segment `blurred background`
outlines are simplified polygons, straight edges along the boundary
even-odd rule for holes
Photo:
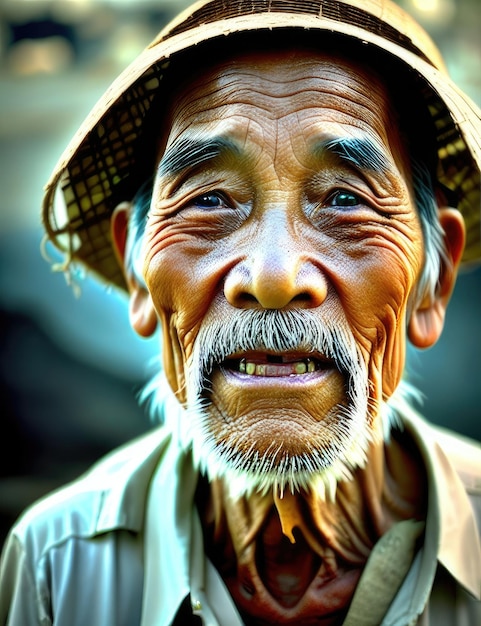
[[[0,436],[0,542],[20,511],[33,500],[84,471],[98,456],[151,427],[147,416],[137,405],[136,394],[147,378],[147,363],[154,357],[159,339],[141,340],[130,330],[125,297],[101,286],[87,276],[82,284],[80,297],[76,297],[60,273],[54,273],[39,252],[42,235],[39,219],[42,188],[67,142],[106,87],[172,16],[191,2],[177,0],[0,0],[0,339],[0,393],[2,429]],[[414,372],[413,381],[426,397],[422,411],[432,421],[481,440],[481,318],[480,314],[481,268],[464,273],[458,282],[441,341],[428,352],[408,354]],[[478,0],[398,0],[428,30],[444,54],[451,75],[480,106],[481,102],[481,9]]]

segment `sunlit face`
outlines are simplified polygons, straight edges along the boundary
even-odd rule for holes
[[[378,403],[392,392],[402,376],[406,309],[422,261],[422,236],[411,193],[406,155],[396,127],[394,110],[378,77],[350,61],[310,52],[247,55],[209,70],[178,93],[171,110],[169,131],[162,145],[143,247],[145,281],[163,326],[164,364],[170,386],[190,409],[192,439],[195,451],[212,474],[225,473],[256,487],[275,484],[301,486],[326,471],[341,477],[347,469],[361,465],[369,443],[379,436]]]

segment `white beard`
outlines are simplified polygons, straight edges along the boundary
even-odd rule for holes
[[[210,480],[222,479],[229,488],[231,497],[236,498],[255,492],[265,493],[274,489],[281,493],[287,488],[293,492],[303,489],[314,489],[322,499],[334,498],[338,481],[351,480],[353,471],[365,466],[369,447],[376,437],[370,425],[367,369],[346,323],[330,320],[322,325],[312,313],[305,310],[284,312],[247,310],[240,312],[232,321],[206,319],[197,336],[193,352],[186,369],[187,407],[177,415],[177,427],[184,450],[192,450],[195,464]],[[238,449],[228,438],[220,444],[212,432],[212,418],[209,412],[210,399],[205,386],[214,367],[230,355],[250,350],[264,350],[282,352],[293,351],[319,353],[334,361],[349,382],[347,406],[337,406],[319,422],[319,445],[306,445],[306,453],[290,457],[278,443],[261,455],[257,450],[253,441],[248,451]]]

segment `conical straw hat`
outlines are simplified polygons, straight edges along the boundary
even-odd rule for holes
[[[142,154],[148,127],[148,114],[157,98],[163,98],[163,82],[176,55],[191,50],[205,42],[216,40],[227,46],[231,35],[248,32],[252,34],[279,29],[298,30],[301,42],[304,32],[341,34],[378,50],[419,77],[425,105],[434,122],[439,165],[438,180],[453,193],[466,222],[467,242],[463,259],[464,264],[481,260],[480,203],[481,132],[481,114],[479,109],[448,77],[440,53],[424,30],[407,14],[389,0],[200,0],[173,20],[115,81],[94,107],[62,155],[46,187],[43,209],[43,218],[48,237],[66,255],[65,270],[72,262],[79,261],[110,284],[125,288],[125,282],[111,245],[110,216],[118,202],[131,199],[143,181],[140,175]]]

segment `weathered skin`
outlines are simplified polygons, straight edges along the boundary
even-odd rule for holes
[[[455,271],[444,267],[437,297],[414,301],[414,289],[423,264],[423,235],[413,202],[409,164],[403,141],[396,129],[396,112],[379,78],[351,61],[308,51],[250,55],[213,67],[174,95],[167,133],[159,142],[159,160],[170,147],[193,135],[224,136],[235,142],[236,150],[183,172],[157,175],[144,241],[144,275],[148,292],[129,275],[132,326],[143,336],[152,334],[159,319],[162,325],[164,364],[169,383],[182,402],[186,401],[185,368],[200,326],[212,316],[226,320],[244,308],[286,309],[307,308],[322,320],[334,316],[347,320],[368,369],[371,410],[363,426],[373,434],[366,467],[355,472],[353,480],[339,483],[335,501],[321,499],[314,491],[253,496],[232,502],[221,483],[200,485],[198,503],[205,529],[207,548],[244,615],[263,615],[258,623],[310,624],[312,615],[327,615],[319,624],[340,624],[372,544],[398,519],[424,518],[424,479],[416,457],[394,440],[387,452],[382,440],[378,404],[393,393],[403,374],[406,330],[414,344],[425,348],[438,338]],[[210,432],[240,452],[249,445],[265,453],[276,436],[291,453],[306,452],[336,435],[324,418],[333,407],[348,403],[345,377],[335,369],[292,377],[281,374],[267,378],[216,369],[211,379]],[[323,139],[370,138],[388,164],[383,173],[349,166],[331,155],[313,151],[313,145]],[[462,223],[455,212],[440,208],[440,221],[449,234],[448,251],[456,268],[463,245]],[[126,209],[124,205],[115,213],[113,229],[120,255],[124,254]],[[243,355],[251,362],[263,364],[264,354]]]

